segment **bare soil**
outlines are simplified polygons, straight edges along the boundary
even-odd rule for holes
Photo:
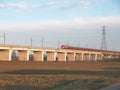
[[[24,62],[14,61],[12,62],[0,62],[0,90],[97,90],[104,87],[108,86],[115,83],[119,83],[120,81],[120,62],[31,62]]]

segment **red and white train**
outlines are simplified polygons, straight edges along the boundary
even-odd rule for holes
[[[105,50],[95,49],[87,48],[79,47],[75,47],[67,45],[63,45],[62,44],[61,49],[69,49],[78,50],[91,51],[103,52],[114,53],[120,53],[120,52],[116,51]]]

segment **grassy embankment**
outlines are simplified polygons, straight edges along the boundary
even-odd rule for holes
[[[0,90],[97,90],[103,87],[109,86],[109,85],[120,82],[120,62],[65,62],[67,63],[63,62],[0,62]]]

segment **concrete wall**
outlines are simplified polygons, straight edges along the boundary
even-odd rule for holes
[[[89,61],[90,60],[90,56],[89,53],[84,53],[83,57],[83,61]]]
[[[56,61],[56,52],[47,52],[47,61]]]
[[[83,54],[81,53],[76,53],[75,61],[83,61]]]
[[[67,52],[67,60],[65,61],[75,61],[75,53]]]
[[[18,56],[18,60],[21,61],[29,61],[29,52],[31,51],[23,50],[19,50],[18,53],[19,51]]]
[[[111,58],[113,59],[116,58],[116,55],[111,55],[110,59]]]
[[[66,52],[58,52],[58,61],[66,61]]]
[[[111,57],[111,54],[104,54],[103,56],[103,60],[108,59],[112,58]]]
[[[0,50],[0,60],[3,61],[11,61],[12,50],[8,50],[4,49],[5,50]]]
[[[118,55],[111,55],[112,60],[113,59],[117,59],[118,57]]]
[[[97,60],[96,56],[97,58],[96,54],[90,54],[90,61],[96,61]]]
[[[44,55],[42,51],[34,51],[34,61],[44,61]]]
[[[102,54],[97,54],[97,60],[102,60]]]

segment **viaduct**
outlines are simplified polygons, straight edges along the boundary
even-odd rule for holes
[[[12,61],[12,52],[15,50],[19,51],[18,52],[18,60],[21,61],[29,61],[29,55],[32,50],[34,57],[34,61],[44,61],[44,52],[46,52],[47,60],[48,61],[66,61],[64,62],[69,61],[96,61],[106,59],[116,59],[120,58],[120,52],[106,52],[108,51],[104,52],[95,51],[79,50],[66,49],[54,48],[45,48],[30,46],[25,46],[9,45],[0,45],[0,61]]]

